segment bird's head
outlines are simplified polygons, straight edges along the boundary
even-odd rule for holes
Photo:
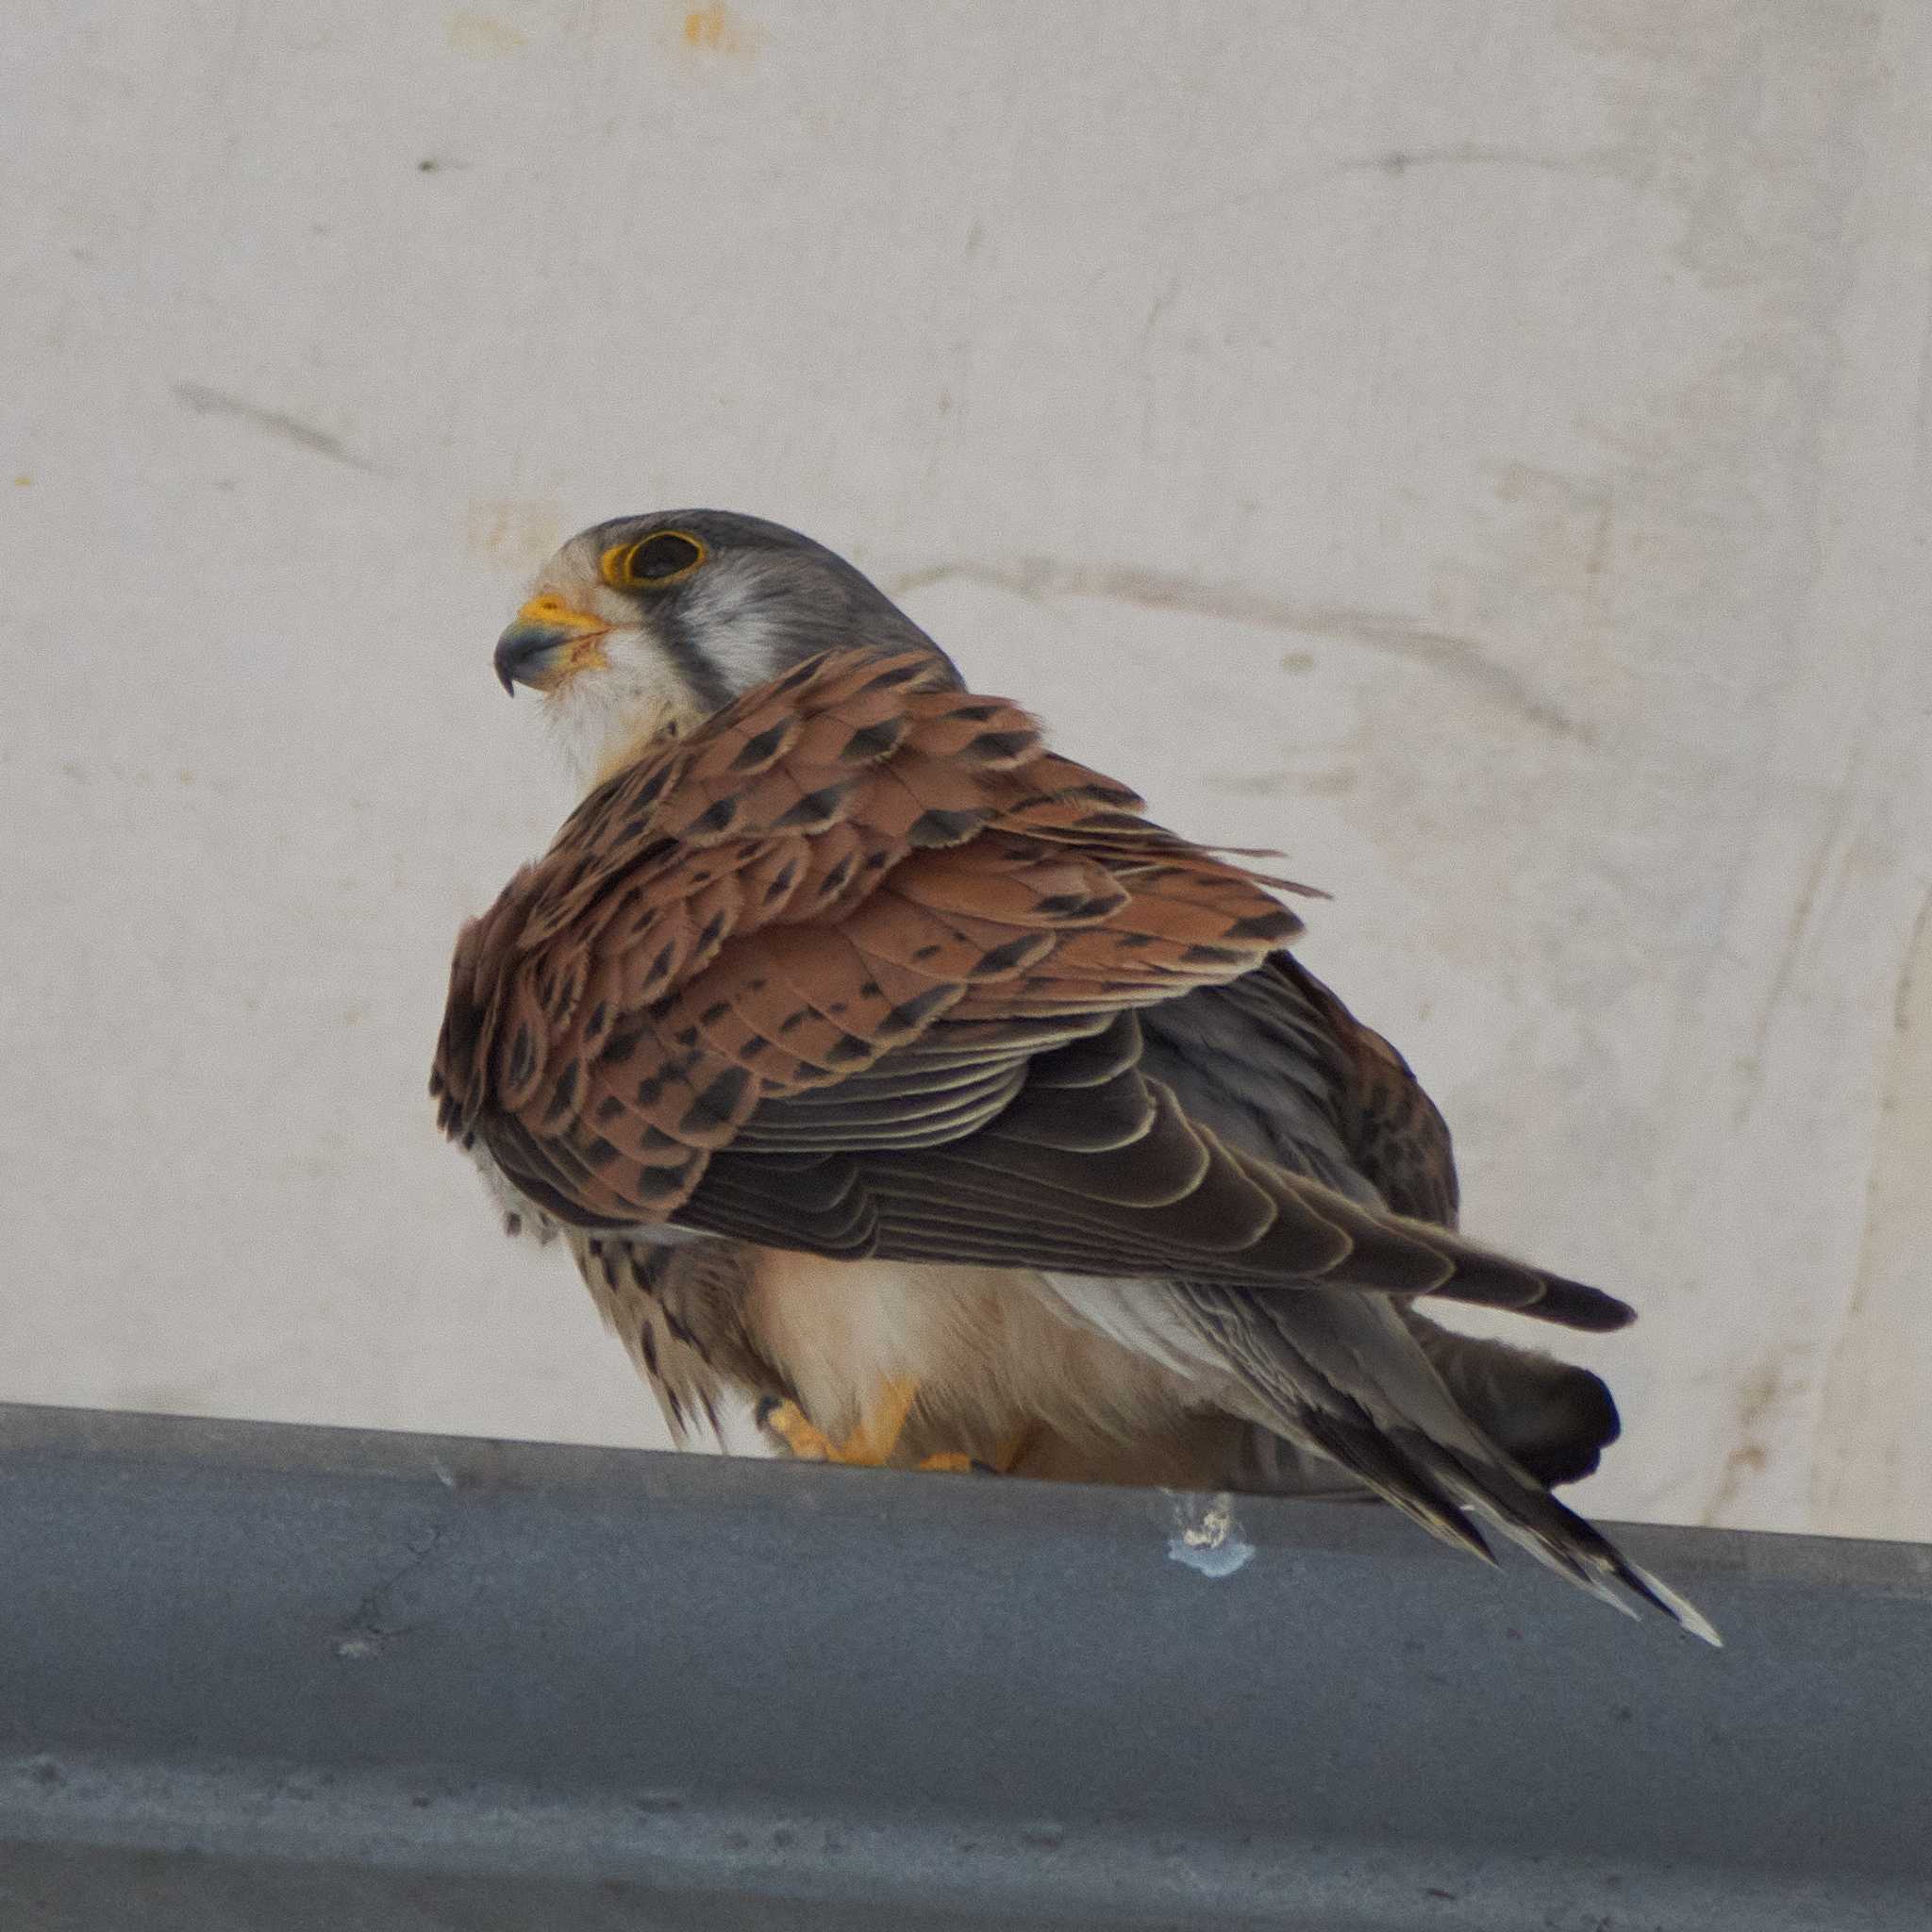
[[[734,512],[689,510],[612,520],[575,535],[549,560],[495,651],[495,670],[508,691],[523,684],[543,693],[546,710],[586,780],[596,783],[657,739],[689,730],[736,697],[824,650],[859,646],[889,653],[924,648],[953,673],[942,653],[865,575],[826,548],[783,526]]]

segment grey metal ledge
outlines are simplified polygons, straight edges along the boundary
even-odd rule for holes
[[[1628,1623],[1520,1562],[1488,1573],[1378,1510],[1242,1501],[1202,1569],[1201,1499],[463,1440],[0,1407],[0,1923],[8,1932],[606,1928],[1323,1927],[1323,1932],[1923,1931],[1932,1924],[1932,1549],[1814,1539],[1630,1527],[1628,1544],[1715,1618],[1730,1646],[1716,1654],[1659,1623]]]

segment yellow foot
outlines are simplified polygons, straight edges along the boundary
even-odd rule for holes
[[[794,1402],[767,1396],[757,1406],[756,1418],[758,1426],[771,1432],[795,1458],[823,1461],[841,1460],[838,1447],[808,1420]]]
[[[756,1411],[757,1424],[773,1434],[796,1458],[860,1466],[882,1466],[891,1460],[919,1391],[916,1379],[900,1377],[883,1384],[877,1398],[842,1442],[833,1441],[809,1421],[795,1402],[772,1396],[760,1401]],[[915,1466],[924,1471],[965,1472],[986,1467],[970,1457],[954,1453],[926,1457]]]

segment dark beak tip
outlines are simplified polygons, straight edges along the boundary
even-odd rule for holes
[[[508,629],[499,640],[493,656],[493,666],[500,682],[513,697],[516,684],[532,682],[532,673],[550,662],[561,648],[571,641],[571,633],[559,627],[521,622]]]

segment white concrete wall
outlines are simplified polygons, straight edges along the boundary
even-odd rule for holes
[[[0,1396],[646,1442],[649,1407],[564,1264],[503,1243],[466,1166],[435,1140],[423,1087],[452,936],[567,807],[530,706],[504,701],[488,654],[523,577],[563,534],[613,512],[708,502],[808,528],[882,577],[985,686],[1024,696],[1191,833],[1285,847],[1298,875],[1329,887],[1307,957],[1408,1050],[1458,1127],[1473,1227],[1634,1295],[1643,1325],[1592,1351],[1624,1394],[1628,1440],[1587,1500],[1606,1512],[1932,1537],[1932,958],[1925,371],[1932,13],[1920,5],[1576,3],[729,5],[14,0],[0,115],[1,525],[0,909]]]

